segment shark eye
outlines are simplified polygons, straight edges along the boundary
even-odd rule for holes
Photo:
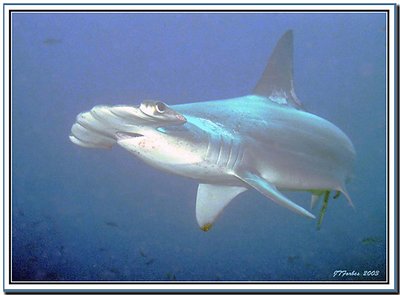
[[[160,113],[164,113],[166,109],[166,105],[164,103],[160,102],[156,102],[155,104],[156,110]]]

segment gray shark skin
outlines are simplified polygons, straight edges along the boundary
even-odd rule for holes
[[[313,214],[290,200],[281,192],[282,190],[309,191],[312,196],[312,207],[323,194],[331,191],[342,192],[351,204],[345,185],[350,177],[355,156],[355,150],[349,138],[337,127],[326,120],[303,110],[301,103],[294,93],[292,64],[293,32],[288,30],[280,39],[273,52],[265,71],[252,93],[246,96],[223,100],[193,103],[170,106],[160,101],[144,101],[138,106],[119,105],[113,106],[96,106],[89,111],[79,114],[71,130],[70,140],[77,145],[90,148],[110,148],[116,144],[127,150],[150,165],[158,169],[194,179],[199,182],[196,204],[196,218],[201,229],[207,231],[231,200],[244,191],[253,188],[276,203],[306,217],[315,218]]]

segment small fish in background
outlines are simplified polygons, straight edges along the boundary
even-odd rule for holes
[[[44,221],[43,220],[39,220],[37,221],[33,221],[31,224],[33,228],[36,228],[44,223]]]
[[[121,277],[120,271],[116,268],[103,265],[99,266],[99,270],[101,271],[100,276],[102,280],[117,280],[117,278]],[[93,266],[96,267],[97,267],[97,265]]]
[[[43,40],[43,44],[48,45],[50,46],[55,45],[62,43],[62,39],[53,38],[49,37],[50,38],[47,38]]]
[[[54,281],[59,280],[60,278],[59,274],[56,272],[47,272],[45,275],[45,280]]]
[[[110,271],[111,273],[118,274],[120,273],[118,269],[111,267],[112,268],[107,268],[109,272]]]
[[[155,259],[153,258],[151,258],[145,262],[146,265],[150,265],[154,263],[155,261]]]
[[[105,225],[109,226],[110,227],[118,228],[120,226],[116,223],[111,221],[107,221],[106,223],[105,221]]]
[[[56,247],[55,254],[56,256],[60,257],[64,255],[65,253],[65,247],[62,245],[60,246],[57,248]]]
[[[29,265],[35,263],[37,263],[39,260],[37,256],[33,256],[28,259],[28,263]]]
[[[378,237],[370,236],[372,237],[367,237],[362,239],[361,242],[364,245],[375,245],[383,242],[383,239],[382,239]]]
[[[22,209],[18,209],[18,211],[17,211],[19,215],[20,216],[24,217],[25,215],[24,211]]]
[[[139,251],[140,256],[144,258],[143,259],[146,261],[144,263],[148,266],[154,263],[155,261],[155,259],[150,257],[149,256],[147,252],[142,248],[140,248]]]
[[[174,273],[168,272],[166,274],[166,280],[175,281],[176,281],[176,277]]]
[[[37,248],[37,245],[32,242],[30,242],[24,245],[24,246],[26,253],[32,254],[33,253],[37,250],[38,246]]]
[[[300,259],[300,256],[298,255],[289,255],[287,259],[287,261],[289,264],[293,264],[294,263]]]
[[[139,250],[140,257],[141,256],[146,258],[147,256],[147,255],[143,249],[141,247]]]

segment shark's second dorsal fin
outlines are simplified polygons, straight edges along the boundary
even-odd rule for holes
[[[270,58],[267,66],[261,78],[252,93],[254,94],[265,97],[276,103],[293,107],[297,109],[302,109],[302,104],[295,95],[293,83],[293,34],[292,30],[288,30],[279,40]]]

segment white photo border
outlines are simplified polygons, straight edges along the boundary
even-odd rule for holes
[[[384,3],[348,4],[344,1],[327,5],[314,2],[306,4],[295,3],[277,4],[268,4],[256,2],[251,4],[234,3],[212,4],[163,3],[131,4],[127,3],[115,4],[81,4],[72,2],[67,4],[39,3],[3,3],[3,61],[3,103],[1,107],[2,114],[3,150],[3,178],[3,241],[2,245],[3,255],[3,291],[8,292],[49,292],[53,291],[84,292],[183,292],[188,293],[193,292],[200,293],[215,292],[222,293],[247,292],[251,293],[262,292],[283,292],[296,293],[313,292],[356,293],[362,292],[387,293],[398,292],[398,199],[398,148],[397,144],[398,120],[398,44],[398,8],[395,3]],[[253,12],[275,11],[291,13],[301,10],[306,13],[339,11],[353,13],[354,11],[361,12],[387,11],[387,51],[386,68],[388,77],[386,102],[387,106],[387,206],[387,282],[289,282],[221,282],[177,282],[173,283],[157,282],[59,282],[11,282],[11,194],[10,190],[11,182],[10,134],[11,130],[11,64],[12,60],[10,43],[11,29],[11,23],[10,14],[15,13],[21,13],[25,11],[55,13],[69,11],[73,13],[95,13],[126,12],[133,10],[137,13],[141,10],[162,12],[168,10],[176,12],[190,10],[216,12],[222,11]]]

